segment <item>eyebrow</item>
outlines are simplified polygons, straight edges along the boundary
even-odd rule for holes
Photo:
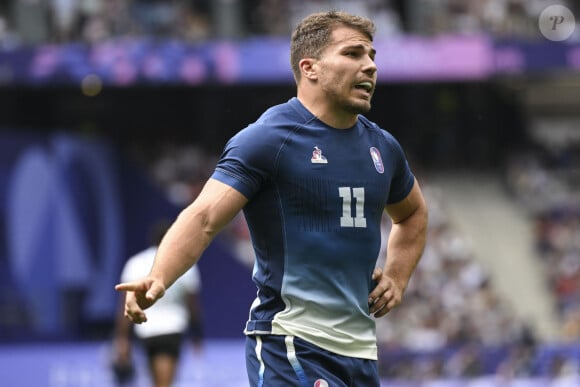
[[[366,50],[366,46],[362,44],[356,44],[354,45],[349,45],[342,48],[344,50],[353,49],[362,50]],[[370,54],[374,56],[376,56],[376,49],[371,47]]]

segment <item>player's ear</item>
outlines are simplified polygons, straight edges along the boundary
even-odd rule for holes
[[[310,80],[316,80],[317,78],[317,72],[316,59],[310,58],[304,58],[299,61],[299,66],[302,76]]]

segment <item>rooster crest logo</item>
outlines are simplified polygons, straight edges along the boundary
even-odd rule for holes
[[[311,163],[316,164],[327,164],[328,162],[325,156],[322,155],[322,151],[318,146],[314,146],[314,149],[312,153]]]

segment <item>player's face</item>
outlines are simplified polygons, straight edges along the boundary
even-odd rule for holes
[[[367,113],[371,107],[371,100],[376,84],[377,69],[374,61],[375,55],[375,50],[369,38],[357,30],[346,27],[338,27],[332,33],[331,43],[326,47],[318,61],[319,70],[318,77],[319,85],[328,101],[329,107],[339,114],[343,112],[350,114]]]

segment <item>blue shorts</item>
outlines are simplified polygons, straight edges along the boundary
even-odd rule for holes
[[[368,359],[348,357],[329,352],[299,338],[294,336],[268,335],[246,336],[246,364],[250,387],[346,387],[355,386],[376,387],[380,386],[377,361]]]

